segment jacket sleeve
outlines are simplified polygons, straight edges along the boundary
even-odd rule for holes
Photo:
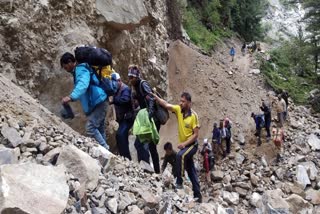
[[[165,156],[163,162],[161,169],[163,172],[165,170],[168,162],[168,158],[169,157]]]
[[[155,98],[150,94],[152,91],[151,87],[150,86],[147,82],[143,82],[142,84],[142,88],[145,94],[146,94],[145,99],[147,103],[149,116],[153,117],[155,110]]]
[[[123,89],[120,96],[115,96],[113,102],[115,105],[119,105],[126,104],[131,102],[131,92],[129,88],[125,88],[124,91]]]
[[[87,90],[89,86],[90,82],[90,73],[87,69],[83,68],[76,68],[75,73],[75,85],[73,90],[70,95],[70,98],[73,100],[78,100]]]

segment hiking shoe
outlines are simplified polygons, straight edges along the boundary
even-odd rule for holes
[[[197,198],[195,198],[195,202],[200,203],[202,203],[202,197],[201,196]]]
[[[177,189],[183,189],[183,184],[176,184],[175,187]]]

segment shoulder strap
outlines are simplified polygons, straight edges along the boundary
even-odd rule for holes
[[[144,96],[144,93],[142,85],[145,81],[146,83],[146,80],[141,80],[139,86],[139,92],[142,93],[140,94]]]

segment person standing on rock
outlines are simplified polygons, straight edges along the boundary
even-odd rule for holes
[[[232,61],[231,59],[232,63],[234,61],[235,51],[234,47],[233,46],[230,50],[230,54]]]
[[[155,111],[155,99],[152,94],[152,90],[150,84],[146,81],[141,79],[140,68],[136,65],[130,65],[128,69],[128,74],[130,85],[134,88],[135,95],[133,99],[138,101],[140,109],[147,108],[149,116],[149,118],[153,118],[158,131],[159,133],[160,127],[160,123],[154,115]],[[157,149],[157,145],[153,143],[141,143],[136,137],[135,146],[138,156],[139,163],[142,160],[149,163],[149,157],[150,159],[149,150],[151,155],[153,163],[155,173],[159,174],[160,170],[159,155]]]
[[[280,128],[281,127],[283,127],[284,121],[284,117],[286,110],[286,104],[284,100],[281,95],[280,93],[278,96],[277,106],[276,107],[277,115]]]
[[[288,108],[289,100],[288,102],[289,96],[288,92],[284,90],[281,94],[281,96],[285,102],[286,103],[286,107],[284,115],[284,121],[286,121],[288,113]]]
[[[116,134],[116,138],[118,150],[120,155],[127,158],[131,161],[131,156],[130,154],[128,137],[130,128],[133,126],[134,119],[134,115],[132,106],[131,97],[131,91],[129,87],[121,81],[121,77],[118,73],[114,73],[118,84],[118,88],[116,93],[113,97],[113,100],[108,103],[110,104],[114,104],[116,115],[116,121],[118,122],[119,126],[119,127]]]
[[[86,63],[77,64],[75,57],[71,53],[67,52],[62,55],[60,59],[60,64],[62,68],[73,75],[74,81],[74,87],[70,95],[66,96],[62,98],[62,103],[66,104],[73,101],[80,100],[83,110],[87,117],[86,130],[87,134],[92,137],[101,145],[107,149],[110,149],[106,141],[105,126],[105,120],[107,108],[107,95],[102,88],[98,87],[99,81],[95,75],[91,75],[92,73],[90,66]]]
[[[262,99],[262,106],[260,106],[260,108],[264,113],[265,124],[265,128],[267,133],[267,141],[270,141],[271,136],[270,132],[271,122],[271,110],[270,105],[266,100]]]
[[[155,94],[153,95],[158,103],[162,106],[175,114],[177,118],[178,122],[178,130],[179,140],[178,149],[180,149],[177,155],[177,174],[176,189],[183,189],[183,183],[184,171],[186,170],[191,181],[193,188],[194,197],[197,198],[196,201],[202,203],[202,197],[200,191],[200,186],[198,176],[195,167],[193,159],[194,154],[196,154],[198,147],[198,142],[197,140],[200,128],[198,116],[196,112],[191,109],[191,95],[186,92],[182,92],[180,99],[180,105],[175,105],[167,103],[166,101],[160,98]]]

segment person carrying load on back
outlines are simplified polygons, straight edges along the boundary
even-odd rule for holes
[[[232,138],[231,131],[231,122],[229,118],[225,118],[224,121],[224,126],[226,133],[226,155],[230,154],[231,150],[231,136]]]
[[[155,93],[153,95],[158,103],[165,108],[174,113],[178,121],[178,128],[179,142],[178,147],[179,151],[176,158],[177,164],[177,174],[176,189],[183,189],[183,180],[185,169],[187,172],[191,182],[194,195],[196,202],[202,202],[202,196],[200,190],[200,185],[196,169],[194,164],[193,157],[197,152],[198,148],[198,137],[200,126],[198,116],[195,111],[191,109],[192,102],[191,101],[191,95],[187,92],[182,92],[180,99],[180,105],[175,105],[167,103],[167,102],[159,97]]]
[[[261,130],[265,125],[264,116],[263,114],[257,115],[254,113],[252,113],[251,116],[254,120],[256,127],[256,131],[255,135],[257,138],[257,146],[260,146],[261,144]]]
[[[86,131],[89,136],[94,138],[99,144],[107,149],[110,149],[106,141],[105,126],[105,120],[107,108],[107,101],[108,96],[103,89],[99,86],[99,82],[98,78],[94,75],[92,75],[92,69],[88,63],[78,63],[75,58],[73,54],[67,52],[62,55],[60,60],[60,64],[62,68],[73,75],[74,81],[74,87],[71,93],[67,96],[62,99],[62,103],[66,104],[72,101],[80,100],[83,110],[86,115],[87,119],[86,127]]]
[[[265,124],[265,128],[267,133],[267,141],[268,143],[271,137],[270,131],[271,121],[271,109],[270,105],[266,100],[262,99],[262,106],[260,106],[260,108],[264,113]]]
[[[119,127],[116,134],[116,138],[118,150],[120,155],[127,158],[131,161],[131,157],[129,149],[129,143],[128,139],[129,131],[133,125],[134,119],[134,114],[132,106],[131,97],[131,91],[129,87],[125,84],[122,81],[120,76],[117,72],[115,78],[118,82],[118,87],[117,91],[113,97],[112,101],[109,102],[109,104],[114,104],[116,115],[116,121],[118,122],[119,126]]]
[[[277,161],[279,162],[281,159],[281,155],[283,152],[283,147],[284,137],[285,139],[283,128],[277,127],[275,127],[272,129],[273,141],[276,147],[277,151]]]
[[[223,154],[223,148],[221,144],[220,131],[218,127],[217,128],[217,123],[215,123],[213,124],[212,139],[212,147],[214,152],[217,158],[219,154],[219,153]]]
[[[152,94],[152,90],[150,84],[146,80],[142,80],[139,67],[136,65],[130,65],[128,68],[128,74],[130,85],[132,86],[136,96],[132,98],[137,101],[139,105],[140,109],[146,108],[150,119],[153,117],[158,133],[160,129],[160,123],[155,116],[155,105],[156,105],[154,96]],[[153,163],[155,173],[159,174],[160,170],[159,155],[157,149],[157,144],[153,143],[141,143],[137,137],[134,144],[137,151],[139,163],[142,160],[149,163],[149,157],[150,159],[149,150],[151,155]]]

